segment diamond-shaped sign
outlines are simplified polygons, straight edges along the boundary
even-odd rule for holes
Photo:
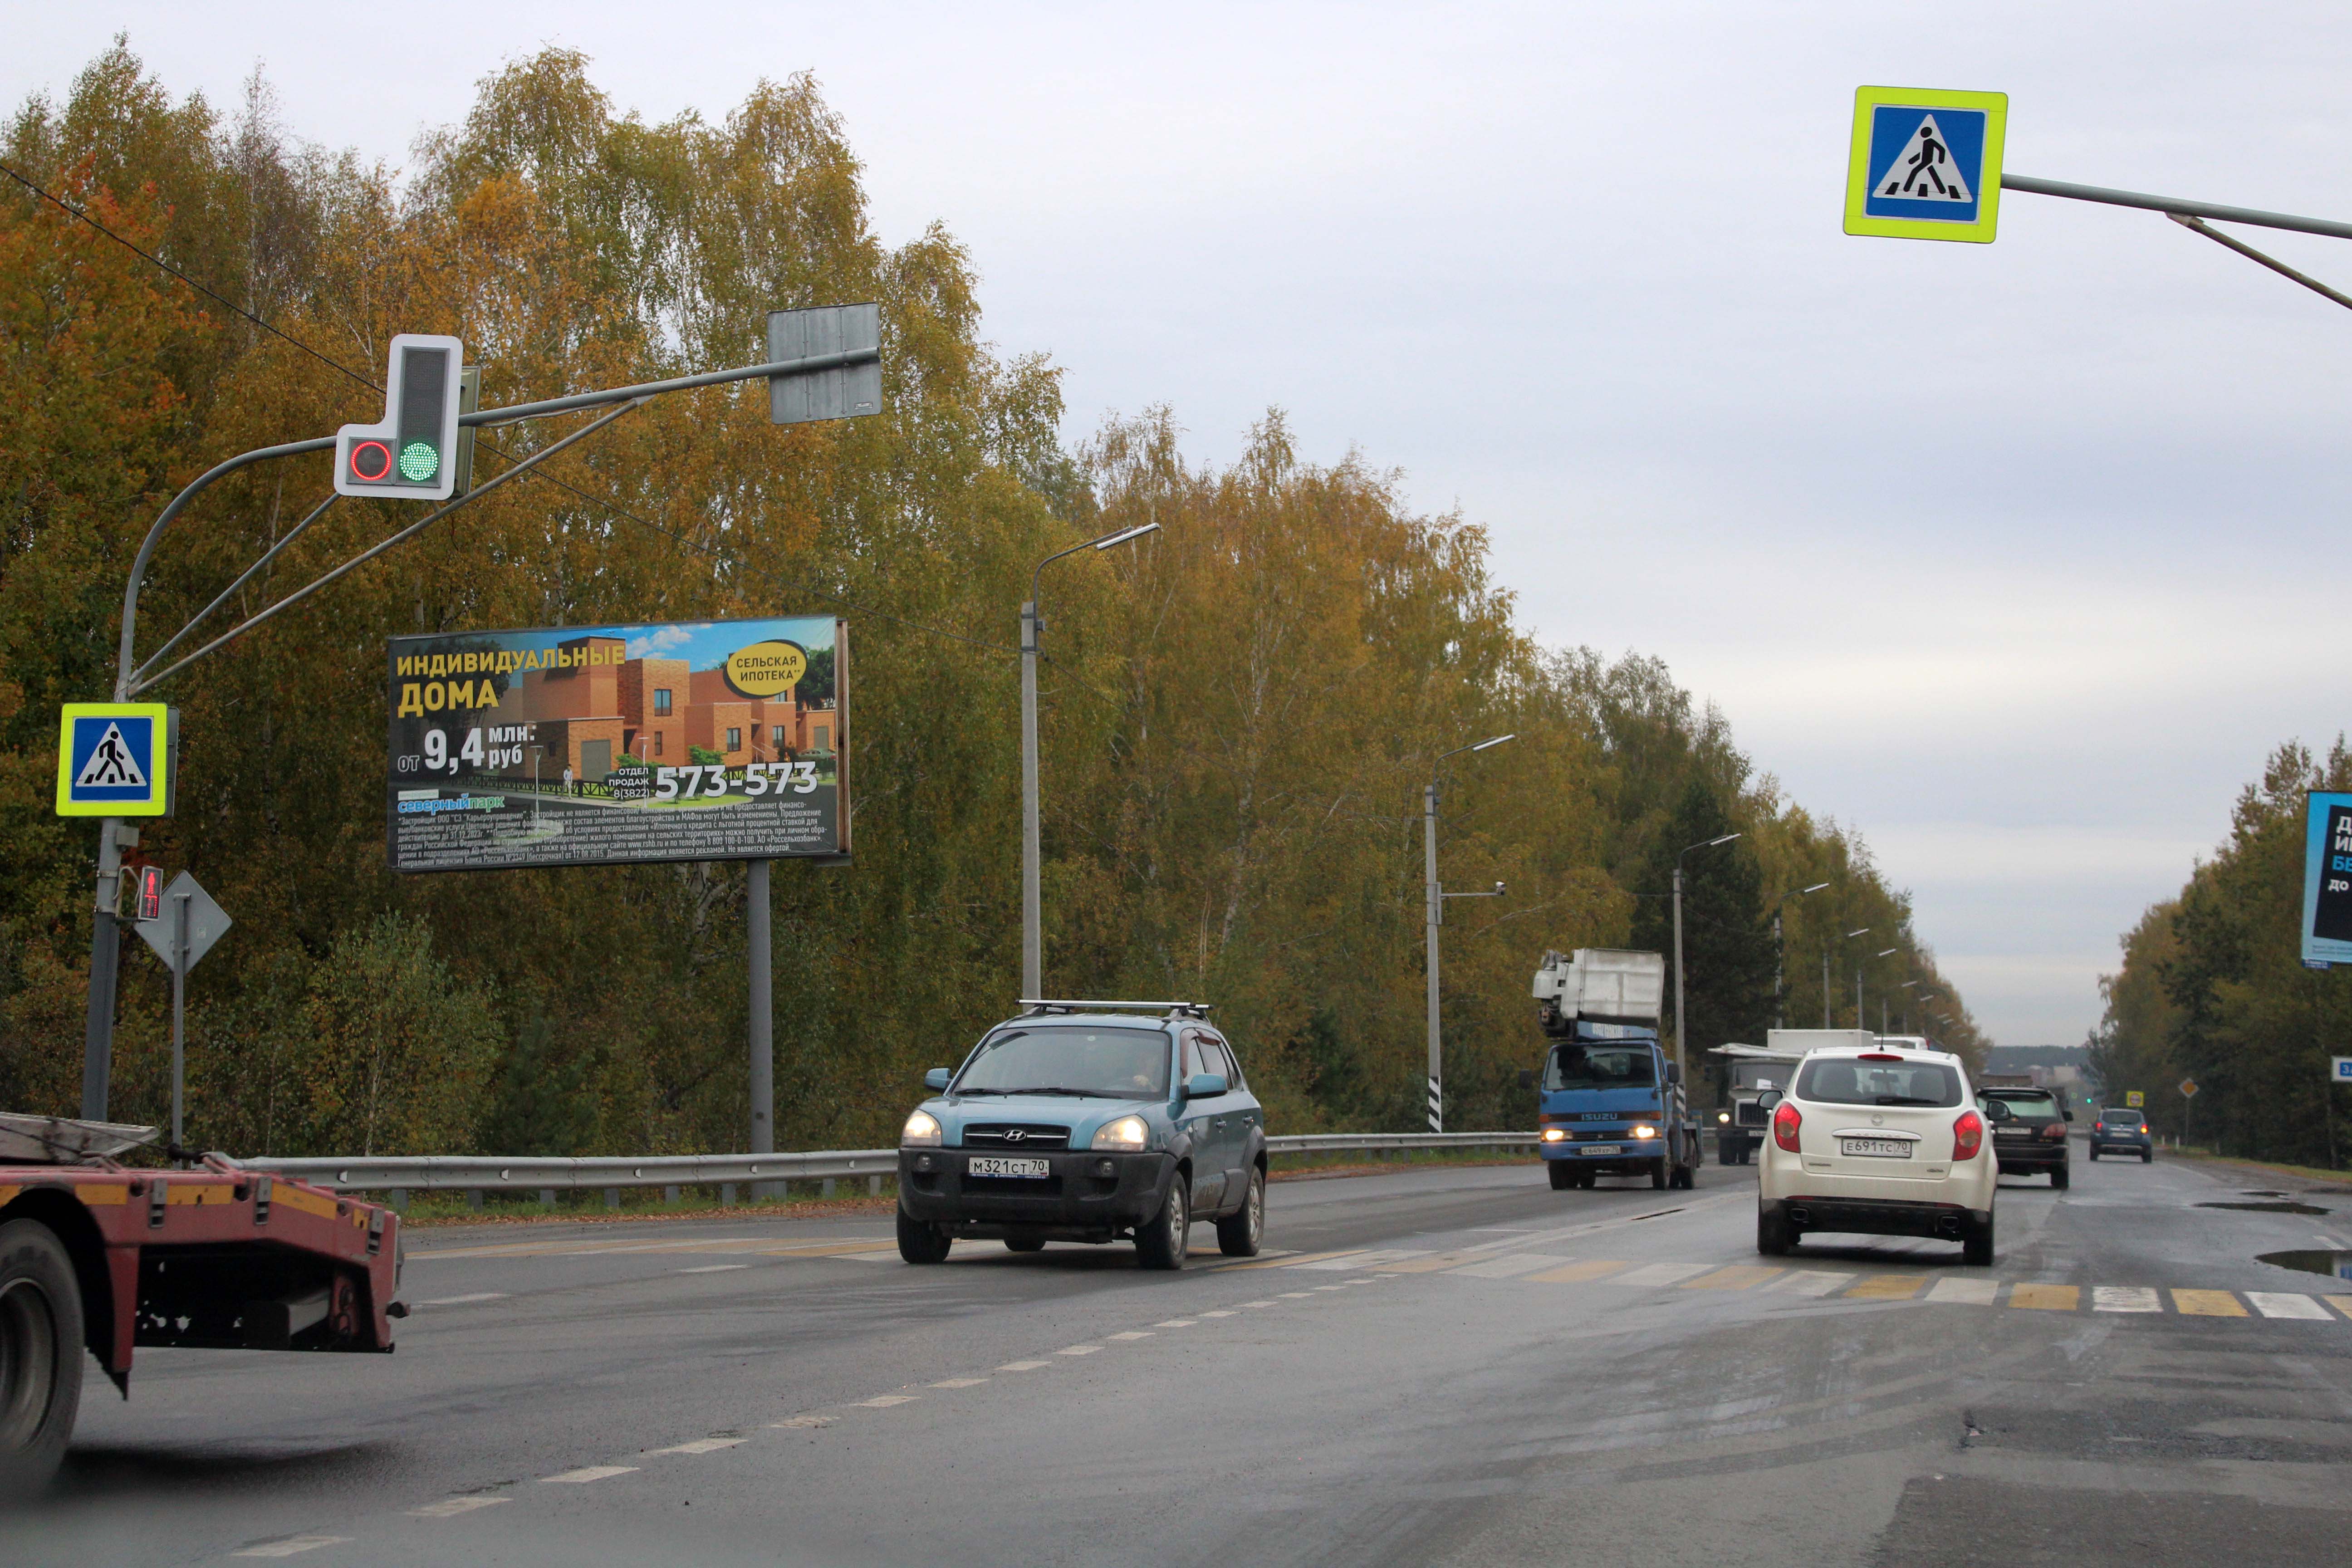
[[[136,921],[138,932],[168,965],[183,974],[194,966],[233,922],[188,872],[183,870],[163,892],[160,917]],[[174,949],[181,941],[179,922],[183,899],[185,902],[184,947],[175,959]]]
[[[2178,1087],[2179,1093],[2185,1098],[2192,1098],[2198,1091],[2200,1087],[2193,1079],[2184,1079]]]

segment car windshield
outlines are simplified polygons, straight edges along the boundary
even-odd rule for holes
[[[1024,1091],[1125,1100],[1161,1098],[1169,1091],[1169,1036],[1158,1029],[1057,1026],[1011,1027],[990,1037],[968,1062],[952,1088],[958,1093],[1012,1093]]]
[[[2017,1116],[2022,1119],[2055,1119],[2062,1113],[2053,1096],[2046,1093],[2004,1092],[1988,1093],[1980,1098],[1990,1100],[1999,1100],[2007,1104]]]
[[[1950,1068],[1937,1063],[1833,1058],[1809,1061],[1800,1069],[1796,1098],[1820,1103],[1888,1106],[1950,1107],[1960,1104],[1959,1076]]]
[[[1570,1042],[1556,1047],[1548,1060],[1542,1088],[1553,1090],[1579,1090],[1650,1088],[1655,1080],[1652,1048],[1648,1045],[1614,1047]]]

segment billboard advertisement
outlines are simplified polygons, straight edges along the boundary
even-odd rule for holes
[[[456,633],[394,638],[388,651],[387,856],[393,870],[411,872],[846,855],[850,846],[844,801],[848,673],[845,624],[835,617],[802,617]]]
[[[2352,793],[2313,792],[2308,795],[2306,870],[2302,925],[2302,958],[2308,966],[2325,967],[2338,963],[2352,964]]]

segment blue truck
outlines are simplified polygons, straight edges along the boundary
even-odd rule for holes
[[[1659,1039],[1665,965],[1660,953],[1584,948],[1568,955],[1548,951],[1532,984],[1547,1045],[1541,1067],[1521,1073],[1522,1086],[1538,1089],[1540,1149],[1553,1190],[1591,1189],[1600,1176],[1647,1177],[1652,1188],[1691,1188],[1703,1154],[1699,1131],[1678,1068]]]

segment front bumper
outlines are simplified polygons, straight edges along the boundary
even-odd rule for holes
[[[1778,1210],[1797,1231],[1900,1236],[1960,1240],[1991,1222],[1991,1210],[1973,1210],[1958,1204],[1797,1194],[1763,1205],[1768,1211]]]
[[[1118,1153],[1074,1151],[1044,1153],[1050,1173],[1045,1178],[972,1178],[966,1175],[967,1161],[979,1152],[957,1148],[899,1150],[898,1172],[901,1205],[910,1216],[966,1237],[987,1238],[1013,1235],[1071,1240],[1109,1240],[1147,1222],[1159,1213],[1176,1167],[1167,1152]]]
[[[1669,1156],[1668,1142],[1664,1137],[1638,1140],[1629,1137],[1614,1142],[1595,1140],[1590,1142],[1562,1142],[1538,1144],[1540,1156],[1545,1160],[1570,1162],[1606,1173],[1642,1174]]]

